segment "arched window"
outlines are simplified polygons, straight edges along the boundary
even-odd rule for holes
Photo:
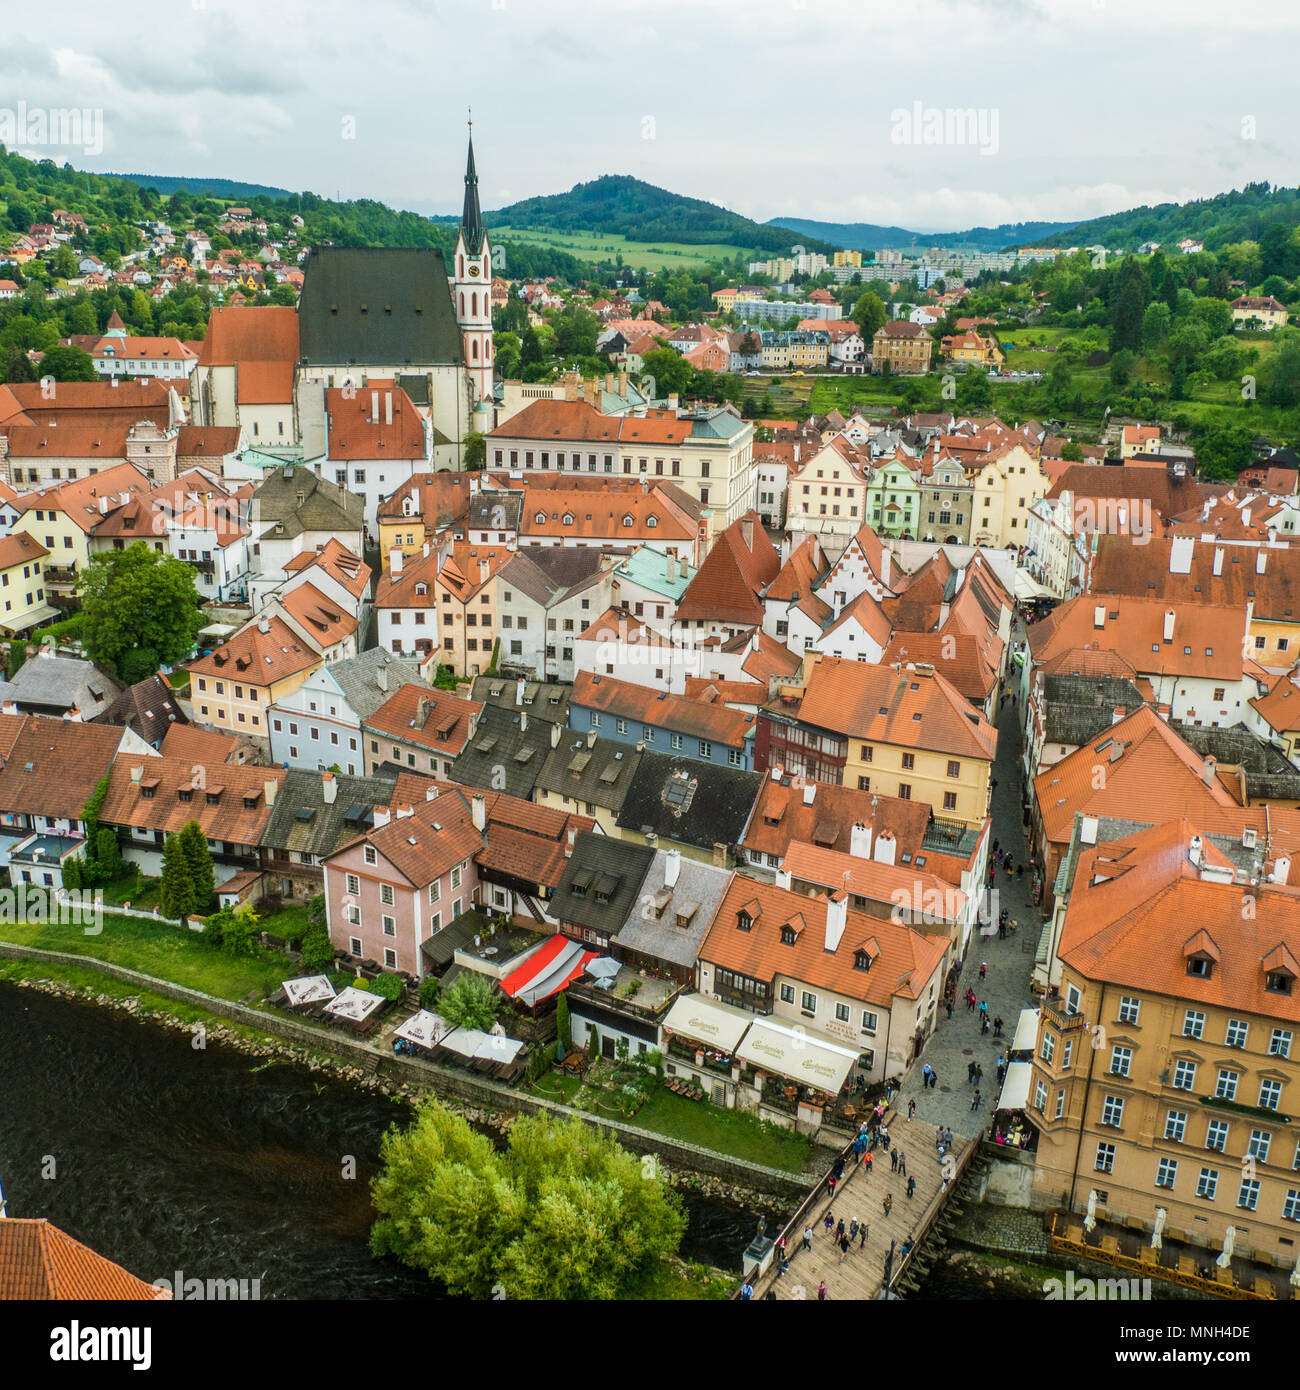
[[[563,525],[570,526],[573,524],[574,518],[571,513],[565,513],[562,519]]]
[[[415,592],[417,596],[422,596],[427,594],[427,584],[422,582],[416,584]]]
[[[472,358],[477,360],[479,356],[478,344],[477,340],[473,340],[471,345],[472,351]]]
[[[457,274],[458,278],[464,278],[464,258],[461,254],[458,258],[458,269]]]
[[[477,293],[475,291],[472,295],[472,312],[473,316],[477,317],[478,313]]]
[[[630,528],[634,526],[634,518],[629,514],[625,514],[622,520],[622,525],[627,528]]]

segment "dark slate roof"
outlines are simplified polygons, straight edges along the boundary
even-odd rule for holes
[[[451,779],[462,785],[503,792],[527,800],[532,798],[537,778],[552,747],[552,724],[524,709],[528,716],[526,729],[521,728],[520,712],[488,705],[484,706],[474,737],[452,764]]]
[[[535,719],[551,723],[566,724],[571,685],[518,680],[513,678],[480,676],[474,680],[471,698],[489,707],[508,710],[516,714],[522,709],[528,713],[530,722]],[[521,701],[520,694],[521,683],[523,688]]]
[[[304,269],[304,283],[299,302],[301,360],[307,365],[411,366],[460,365],[464,358],[442,251],[435,248],[365,248],[325,247],[312,250]]]
[[[709,764],[694,759],[647,751],[643,754],[616,822],[619,828],[642,833],[649,831],[663,838],[706,849],[720,842],[731,846],[740,842],[761,788],[762,774]]]
[[[483,917],[475,912],[466,912],[421,943],[421,953],[435,965],[446,966],[451,962],[456,950],[471,944],[475,935],[483,930]],[[444,987],[451,983],[452,977],[449,972],[443,978]]]
[[[475,529],[518,530],[524,500],[522,494],[504,491],[482,491],[470,499],[466,521],[467,528]]]
[[[330,664],[327,669],[342,691],[350,709],[362,720],[367,720],[405,684],[424,684],[418,665],[381,648],[373,648],[357,656]],[[386,689],[381,689],[378,683],[378,673],[381,669],[385,672]]]
[[[1171,721],[1171,726],[1199,755],[1214,757],[1221,767],[1238,766],[1245,771],[1248,796],[1254,798],[1300,799],[1300,773],[1280,750],[1241,725],[1222,728],[1202,727]]]
[[[468,148],[463,209],[460,229],[465,239],[467,249],[473,256],[481,251],[484,235],[484,230],[480,207],[477,177],[471,135]]]
[[[86,720],[91,721],[114,702],[124,688],[88,660],[61,654],[47,656],[44,649],[36,656],[26,661],[6,686],[6,697],[15,701],[21,711],[39,713],[48,710],[66,711],[76,706]]]
[[[593,832],[585,832],[578,836],[559,885],[548,905],[549,911],[562,923],[592,928],[613,936],[620,930],[637,906],[641,888],[656,853],[647,846]],[[608,901],[598,901],[598,892]]]
[[[157,673],[123,691],[94,721],[130,728],[156,749],[173,723],[188,724],[189,720],[174,697],[174,693],[165,678]]]
[[[1115,677],[1099,678],[1061,674],[1044,677],[1044,740],[1078,748],[1112,724],[1114,708],[1123,706],[1126,716],[1144,704],[1143,698],[1135,686],[1126,679]]]
[[[604,565],[602,550],[594,547],[526,546],[517,551],[500,573],[499,585],[506,585],[519,590],[539,605],[547,607],[589,584],[599,576]]]
[[[634,747],[608,739],[566,733],[557,748],[551,751],[537,780],[537,788],[555,795],[566,796],[576,801],[605,808],[617,813],[623,804],[642,754],[637,753]]]
[[[267,473],[252,497],[252,516],[255,521],[276,523],[275,536],[289,536],[318,531],[350,532],[361,531],[364,525],[364,499],[316,475],[309,468],[287,466],[277,468]],[[297,501],[299,491],[303,494],[302,502]]]
[[[665,887],[665,877],[670,861],[670,851],[656,851],[654,861],[641,886],[641,899],[647,910],[632,913],[615,940],[622,949],[657,958],[677,966],[690,966],[695,963],[701,945],[732,878],[732,871],[687,858],[677,852],[677,880],[671,888]]]
[[[282,782],[260,843],[264,847],[281,853],[327,855],[372,828],[372,818],[348,824],[348,812],[362,806],[369,814],[375,805],[389,806],[394,793],[395,781],[384,777],[336,776],[337,796],[332,804],[325,804],[324,781],[320,773],[301,769],[289,769]]]

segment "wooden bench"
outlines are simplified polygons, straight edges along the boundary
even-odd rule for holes
[[[1100,1248],[1103,1253],[1113,1256],[1119,1254],[1119,1247],[1117,1238],[1113,1235],[1109,1234],[1103,1234],[1100,1243]]]

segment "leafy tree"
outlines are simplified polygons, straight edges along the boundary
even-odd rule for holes
[[[960,411],[966,414],[980,413],[992,407],[992,390],[985,371],[981,369],[969,369],[959,377],[956,390],[956,401]],[[905,383],[906,388],[914,383]]]
[[[1288,408],[1300,403],[1300,337],[1289,335],[1278,343],[1266,366],[1264,397],[1268,404]]]
[[[94,554],[81,572],[80,581],[85,644],[92,659],[116,668],[133,649],[146,649],[153,670],[158,660],[172,662],[186,657],[203,622],[192,568],[179,560],[152,550],[139,541],[123,550]]]
[[[179,837],[193,888],[195,911],[206,912],[210,906],[215,889],[215,877],[212,859],[206,838],[197,820],[192,820],[183,827]]]
[[[1168,336],[1171,319],[1170,309],[1166,304],[1156,301],[1147,306],[1143,317],[1141,333],[1141,347],[1149,353],[1162,346]]]
[[[1168,339],[1167,346],[1171,364],[1175,369],[1180,366],[1189,371],[1208,346],[1209,336],[1203,323],[1194,317],[1175,322]]]
[[[164,845],[162,872],[160,886],[160,903],[163,915],[174,920],[184,919],[195,908],[194,891],[184,847],[178,835],[167,835]]]
[[[327,928],[323,922],[313,922],[305,932],[300,945],[301,964],[308,973],[322,973],[332,965],[334,958],[334,948]]]
[[[116,832],[107,827],[101,827],[95,837],[95,859],[100,875],[100,881],[106,883],[114,881],[121,875],[123,866],[118,840]]]
[[[480,432],[473,431],[467,434],[464,441],[462,455],[464,469],[478,471],[486,465],[486,436]]]
[[[560,992],[557,998],[556,1020],[558,1041],[566,1048],[571,1047],[572,1043],[571,1029],[567,990]]]
[[[1126,257],[1121,263],[1117,278],[1116,294],[1112,305],[1111,318],[1112,330],[1111,347],[1114,352],[1125,348],[1135,350],[1140,347],[1143,318],[1150,294],[1148,276],[1138,257]]]
[[[679,1244],[686,1223],[679,1201],[660,1177],[646,1177],[640,1160],[617,1145],[611,1136],[575,1118],[559,1122],[546,1116],[521,1118],[512,1126],[504,1155],[439,1103],[423,1104],[407,1131],[390,1130],[380,1144],[384,1168],[372,1187],[372,1199],[379,1216],[371,1234],[371,1249],[425,1270],[454,1296],[485,1298],[498,1288],[508,1299],[619,1299],[635,1294]]]
[[[1136,361],[1136,354],[1130,349],[1125,348],[1114,354],[1111,358],[1109,365],[1109,380],[1114,387],[1122,388],[1131,380],[1135,369]]]
[[[7,199],[6,217],[7,223],[12,230],[23,234],[27,233],[33,222],[32,212],[28,204],[16,198]]]
[[[80,347],[57,345],[46,350],[41,359],[40,370],[41,376],[52,376],[57,382],[86,382],[99,380],[99,376],[95,369],[93,358]]]
[[[857,325],[860,334],[868,344],[877,330],[885,324],[888,316],[884,305],[879,296],[873,291],[867,291],[857,298],[851,318]]]
[[[474,972],[462,972],[441,996],[440,1015],[453,1026],[488,1031],[496,1020],[499,1006],[499,997],[486,977]]]
[[[74,855],[65,861],[62,867],[61,878],[63,887],[71,891],[79,890],[82,886],[82,874],[83,860],[78,856]]]
[[[421,980],[418,992],[418,1000],[421,1008],[431,1010],[435,1008],[441,987],[441,980],[436,976],[430,975]]]
[[[1058,355],[1049,374],[1047,385],[1049,398],[1054,408],[1061,410],[1065,408],[1074,391],[1073,378],[1067,361]]]
[[[1072,441],[1067,441],[1061,448],[1061,458],[1066,461],[1073,462],[1082,462],[1084,458],[1081,445]]]
[[[1248,424],[1218,421],[1199,421],[1191,429],[1191,438],[1201,476],[1210,480],[1233,480],[1252,461],[1252,443],[1254,431]]]

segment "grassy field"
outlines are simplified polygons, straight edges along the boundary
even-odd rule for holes
[[[0,936],[9,942],[103,960],[232,1001],[253,999],[258,1002],[275,991],[294,969],[283,955],[259,949],[250,956],[229,956],[205,943],[199,935],[186,929],[142,919],[105,914],[100,935],[87,935],[82,926],[25,923],[0,927]],[[130,986],[122,985],[127,993],[135,992]],[[45,974],[43,965],[36,972]]]
[[[507,245],[512,241],[538,245],[566,252],[592,263],[613,264],[620,253],[627,267],[654,271],[682,269],[732,257],[739,253],[755,257],[759,254],[749,249],[726,244],[653,243],[630,241],[620,234],[589,231],[556,231],[545,229],[494,227],[489,229],[490,237]]]

